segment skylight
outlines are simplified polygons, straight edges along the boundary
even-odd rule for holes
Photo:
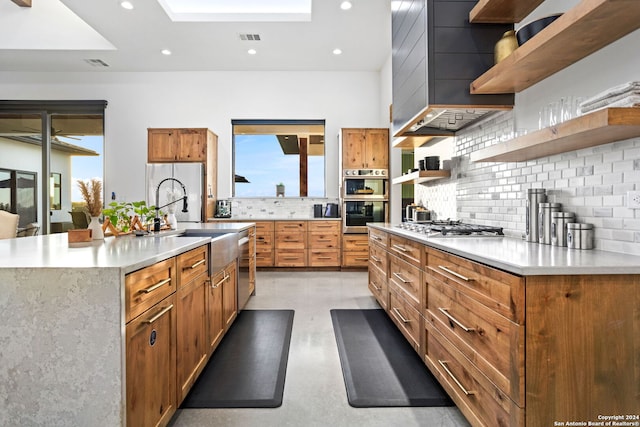
[[[311,0],[157,0],[169,17],[174,21],[225,22],[264,22],[311,21]]]

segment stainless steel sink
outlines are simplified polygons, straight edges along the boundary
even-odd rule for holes
[[[181,232],[180,236],[189,237],[207,237],[211,238],[210,248],[209,252],[210,258],[209,263],[210,275],[214,274],[223,268],[231,262],[237,259],[238,255],[238,237],[237,233],[222,232],[215,230],[190,230],[188,229]]]

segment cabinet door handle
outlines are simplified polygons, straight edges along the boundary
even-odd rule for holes
[[[355,245],[358,246],[368,246],[368,242],[355,242]]]
[[[158,313],[149,319],[145,320],[145,322],[143,323],[151,324],[153,323],[161,317],[166,313],[172,309],[173,309],[173,304],[170,304],[170,305],[163,309]]]
[[[391,246],[393,247],[393,248],[398,250],[402,252],[407,252],[407,249],[405,247],[395,244]]]
[[[375,255],[371,255],[371,257],[370,257],[374,262],[379,263],[381,262],[380,258],[376,257]]]
[[[154,285],[153,285],[148,288],[140,290],[139,293],[150,293],[156,290],[171,281],[171,277],[166,279],[162,280]]]
[[[377,286],[376,282],[372,281],[370,282],[373,287],[378,291],[382,290],[382,288]]]
[[[393,272],[395,273],[392,274],[404,283],[411,283],[411,281],[407,280],[404,278],[398,273]]]
[[[222,283],[226,281],[227,280],[227,276],[225,276],[220,280],[216,283],[217,284],[210,286],[214,289],[215,289],[222,285]]]
[[[449,313],[447,308],[440,307],[437,309],[441,312],[449,319],[461,328],[466,332],[474,332],[476,328],[469,328],[464,325]]]
[[[454,271],[444,266],[440,265],[438,267],[443,270],[450,274],[455,276],[463,280],[468,282],[473,280]]]
[[[317,239],[318,242],[330,242],[333,240],[331,239]]]
[[[466,389],[460,382],[453,374],[446,365],[447,362],[438,359],[438,362],[450,377],[457,385],[463,392],[466,395],[474,395],[476,391],[471,391]]]
[[[394,307],[393,310],[393,311],[400,320],[404,323],[410,323],[411,320],[407,319],[402,315],[398,309],[399,308]]]
[[[184,269],[191,268],[189,269],[194,269],[201,265],[205,263],[207,261],[204,259],[201,260],[195,263],[189,267],[188,267]]]
[[[356,261],[368,261],[368,258],[363,258],[359,257],[361,258],[355,258]]]

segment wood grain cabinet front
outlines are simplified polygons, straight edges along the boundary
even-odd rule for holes
[[[126,325],[126,417],[128,426],[166,426],[177,409],[176,386],[176,340],[177,310],[176,297],[173,293],[151,307]]]
[[[340,221],[313,220],[308,222],[307,250],[308,254],[308,267],[340,267],[340,249],[341,245],[340,232]]]
[[[348,267],[364,268],[368,267],[369,257],[369,249],[368,234],[343,234],[342,241],[342,267]]]
[[[275,228],[275,267],[305,267],[307,264],[307,221],[276,221]]]
[[[274,267],[274,230],[275,226],[273,221],[256,221],[256,267]]]
[[[176,261],[174,257],[126,275],[125,280],[125,320],[128,322],[153,306],[157,303],[176,291],[177,287]]]
[[[389,169],[389,130],[386,128],[371,128],[367,129],[351,128],[344,128],[342,132],[343,169],[362,169],[366,168],[377,169]]]

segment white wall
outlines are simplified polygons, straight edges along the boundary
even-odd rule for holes
[[[108,101],[105,122],[105,195],[115,191],[119,200],[139,200],[145,198],[145,175],[147,127],[208,127],[219,136],[218,161],[218,198],[230,198],[232,159],[231,136],[231,119],[326,119],[326,131],[327,197],[337,197],[339,178],[338,134],[341,127],[387,127],[389,121],[381,119],[380,74],[376,72],[241,72],[116,73],[89,72],[85,73],[0,73],[0,99],[72,100],[77,99],[103,99]]]

